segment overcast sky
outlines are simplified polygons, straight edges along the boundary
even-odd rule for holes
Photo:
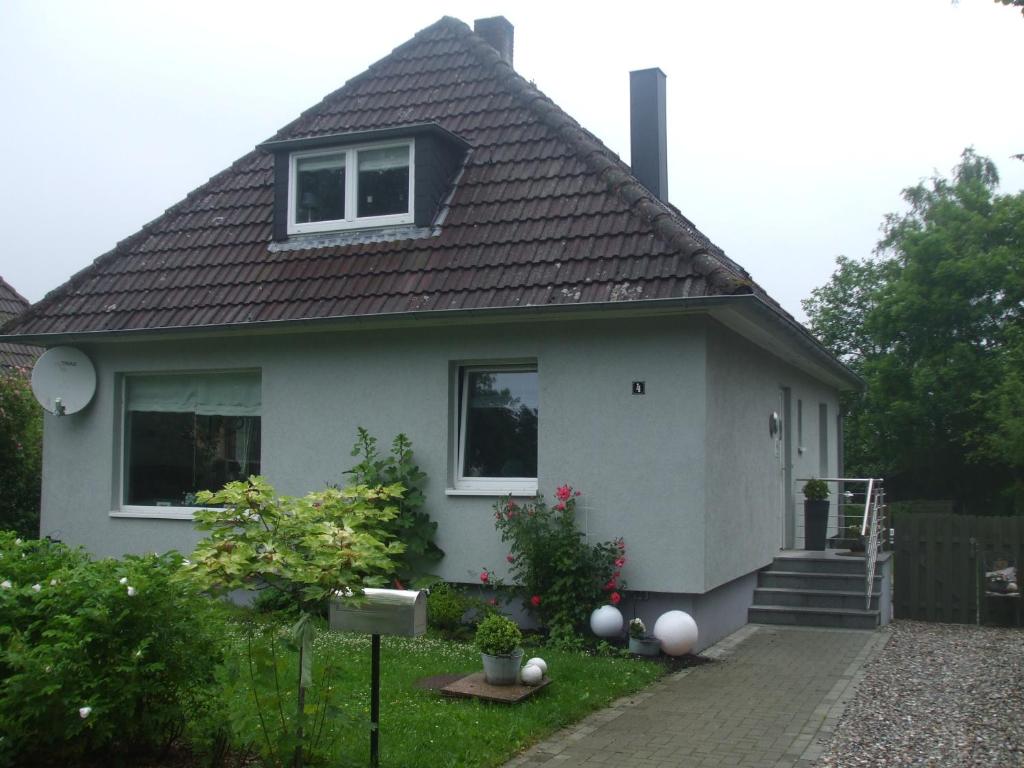
[[[997,161],[1005,193],[1024,189],[1024,163],[1008,157],[1024,150],[1024,101],[1020,79],[1024,21],[1019,11],[985,0],[862,0],[856,1],[677,0],[673,3],[423,0],[414,3],[290,2],[0,0],[0,140],[5,152],[0,190],[0,275],[34,302],[325,96],[444,14],[464,20],[504,14],[515,26],[515,68],[628,162],[628,71],[657,65],[667,73],[670,199],[791,312],[802,318],[800,300],[829,278],[837,254],[860,257],[872,252],[884,214],[901,209],[900,189],[936,172],[947,173],[968,144]]]

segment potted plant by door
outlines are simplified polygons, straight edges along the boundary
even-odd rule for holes
[[[523,650],[520,646],[522,635],[520,630],[514,621],[498,614],[493,614],[480,621],[475,636],[475,643],[481,654],[486,682],[493,685],[513,685],[518,681],[520,664],[522,660]]]
[[[637,655],[648,656],[658,656],[660,652],[660,641],[656,638],[647,634],[647,631],[643,621],[639,618],[634,618],[629,623],[629,652]]]
[[[804,508],[805,536],[805,550],[823,551],[825,547],[828,518],[830,502],[828,485],[821,479],[811,479],[804,484],[803,491],[805,497]]]

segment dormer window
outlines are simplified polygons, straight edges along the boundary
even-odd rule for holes
[[[379,144],[295,152],[290,155],[288,234],[296,234],[413,223],[414,214],[412,205],[414,185],[414,142],[406,141],[398,143]]]
[[[460,167],[466,160],[469,144],[435,123],[419,123],[364,131],[269,141],[259,146],[274,156],[274,187],[273,240],[277,243],[293,242],[301,248],[312,241],[320,243],[333,238],[333,233],[360,238],[359,230],[373,230],[372,237],[398,237],[411,237],[443,220],[443,202],[450,193]]]

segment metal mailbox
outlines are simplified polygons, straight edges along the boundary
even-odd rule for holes
[[[412,637],[424,634],[427,625],[426,610],[426,593],[422,591],[368,588],[363,591],[365,596],[359,605],[338,597],[331,598],[329,609],[329,625],[332,630],[359,632],[375,635],[390,635]]]

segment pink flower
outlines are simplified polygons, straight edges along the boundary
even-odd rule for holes
[[[576,490],[578,491],[574,491],[573,495],[574,497],[578,497],[582,495],[581,491],[580,491]]]
[[[625,547],[624,539],[621,538],[616,541],[616,545],[617,547],[620,551],[624,551]]]
[[[553,506],[554,511],[564,511],[566,507],[564,503],[560,502]]]
[[[514,555],[510,554],[509,553],[506,557],[507,562],[512,563],[513,563],[515,559]]]
[[[507,508],[510,510],[514,510],[518,508],[518,506],[514,500],[510,499],[509,499],[507,503]]]
[[[533,595],[530,599],[531,604],[535,607],[538,607],[541,603],[541,597],[538,595]]]
[[[481,582],[486,583],[489,581],[489,575],[487,571],[486,570],[482,572],[481,573],[479,577]]]
[[[489,604],[493,606],[497,606],[498,602],[496,598],[492,598],[487,601],[488,603]]]
[[[562,486],[557,488],[555,494],[558,499],[563,502],[567,501],[572,495],[572,488],[566,484]]]
[[[626,561],[625,557],[619,557],[613,562],[617,568],[621,568],[625,565]]]
[[[621,595],[617,592],[613,592],[610,596],[611,603],[616,606],[621,600]]]
[[[616,589],[616,578],[614,577],[608,581],[604,586],[604,591],[611,591]]]

